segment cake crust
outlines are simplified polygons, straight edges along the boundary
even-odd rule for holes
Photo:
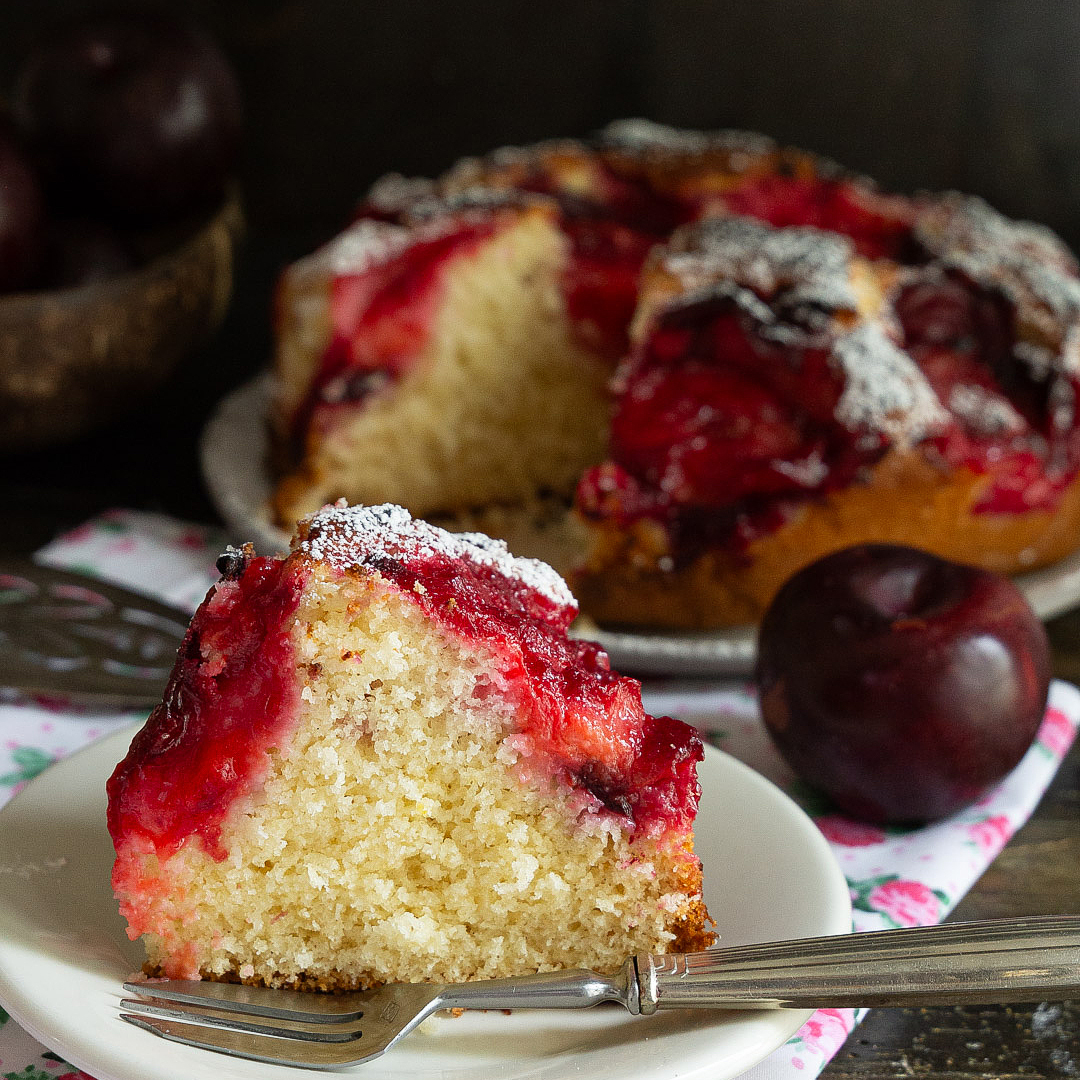
[[[608,625],[705,630],[755,623],[782,585],[795,571],[827,554],[861,542],[901,543],[1010,576],[1055,563],[1075,550],[1080,527],[1080,479],[1072,481],[1055,511],[1020,515],[971,515],[988,483],[986,477],[966,472],[943,475],[917,453],[890,455],[877,466],[868,482],[825,495],[820,502],[795,509],[790,520],[742,553],[708,552],[672,570],[665,538],[646,522],[628,530],[596,528],[590,563],[578,571],[573,584],[583,608]]]

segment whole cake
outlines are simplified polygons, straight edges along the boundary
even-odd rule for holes
[[[607,622],[702,629],[756,620],[780,584],[802,565],[831,550],[866,541],[908,543],[1008,574],[1061,559],[1080,541],[1080,415],[1077,410],[1080,282],[1072,255],[1046,228],[1009,221],[976,198],[954,194],[897,197],[813,155],[744,132],[695,133],[629,120],[610,126],[594,144],[559,141],[462,162],[438,182],[388,177],[373,187],[353,225],[330,245],[287,270],[279,292],[274,427],[280,477],[273,508],[284,525],[332,498],[400,501],[416,513],[503,535],[517,551],[544,554],[566,573],[585,613]]]
[[[337,504],[305,521],[284,558],[230,550],[218,563],[223,575],[194,616],[166,693],[108,782],[108,824],[116,849],[113,886],[132,938],[143,937],[150,973],[325,990],[355,989],[388,981],[463,980],[577,966],[613,971],[633,952],[701,949],[712,941],[692,839],[702,746],[692,728],[643,712],[639,684],[610,671],[605,653],[564,633],[577,610],[562,579],[543,563],[512,557],[502,544],[479,535],[450,535],[391,505],[368,508]]]

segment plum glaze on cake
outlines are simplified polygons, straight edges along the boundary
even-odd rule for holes
[[[894,196],[818,157],[749,133],[675,131],[639,120],[612,124],[594,143],[550,142],[461,162],[438,182],[388,177],[374,186],[349,233],[286,273],[280,294],[274,423],[282,468],[274,509],[284,525],[331,498],[400,501],[413,511],[504,536],[518,552],[546,555],[567,575],[585,613],[605,623],[696,629],[756,621],[782,581],[820,555],[859,542],[907,543],[1002,573],[1015,573],[1060,560],[1080,541],[1080,281],[1073,256],[1047,229],[1006,219],[977,198],[955,194]],[[394,235],[394,256],[366,255],[344,269],[335,260],[350,236]],[[427,259],[432,229],[454,237],[450,254]]]
[[[692,840],[702,745],[691,727],[643,712],[639,683],[611,672],[603,651],[565,636],[576,607],[562,579],[543,563],[514,557],[487,536],[448,534],[391,505],[367,508],[337,504],[306,520],[283,559],[231,551],[218,564],[224,575],[195,614],[165,696],[108,782],[108,825],[117,851],[112,883],[132,938],[143,937],[151,973],[323,990],[360,988],[387,981],[462,980],[577,966],[613,971],[633,952],[701,949],[712,942]]]
[[[574,581],[582,607],[599,620],[705,626],[720,612],[728,622],[753,622],[794,569],[843,546],[847,538],[911,544],[1004,573],[1065,556],[1076,544],[1080,502],[1075,363],[1058,342],[1052,348],[1016,343],[998,293],[941,266],[905,270],[859,257],[849,239],[804,228],[779,229],[745,218],[718,218],[677,232],[644,269],[633,345],[615,375],[608,460],[584,472],[576,505],[594,527],[591,556]],[[1018,319],[1035,305],[1017,300]],[[671,614],[671,596],[682,598],[678,615]],[[998,288],[1007,279],[995,268]]]

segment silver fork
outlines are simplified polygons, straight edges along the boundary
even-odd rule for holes
[[[210,982],[169,981],[125,984],[125,989],[141,996],[122,1000],[122,1020],[179,1043],[268,1063],[324,1070],[360,1064],[382,1055],[428,1016],[440,1009],[584,1008],[606,1001],[620,1002],[631,1014],[647,1015],[664,1008],[734,1009],[852,1007],[970,1004],[1068,999],[1080,993],[1080,914],[966,923],[759,944],[687,954],[632,956],[613,977],[577,970],[459,984],[391,984],[371,992],[319,995]]]

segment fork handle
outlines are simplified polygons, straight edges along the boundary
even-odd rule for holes
[[[651,1013],[660,1008],[832,1008],[995,1003],[1068,999],[1080,993],[1080,915],[1062,915],[965,923],[798,940],[693,953],[634,957],[640,988],[640,1013]]]

